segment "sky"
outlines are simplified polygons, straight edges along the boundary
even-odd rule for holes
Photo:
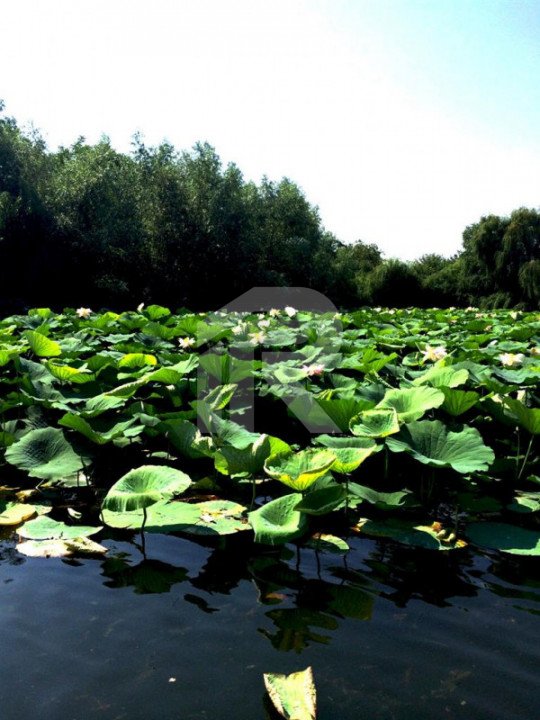
[[[41,131],[51,149],[72,144],[80,136],[93,143],[106,133],[115,149],[129,153],[133,134],[139,131],[150,146],[166,139],[182,151],[203,140],[214,146],[224,163],[235,162],[248,180],[290,178],[302,188],[309,202],[318,206],[323,225],[343,242],[363,241],[377,244],[387,257],[411,259],[435,252],[449,257],[460,250],[463,229],[489,213],[508,215],[514,208],[540,206],[540,0],[141,0],[0,0],[0,97],[20,125],[32,124]]]

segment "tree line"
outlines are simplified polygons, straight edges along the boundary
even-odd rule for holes
[[[223,165],[215,150],[206,143],[198,143],[190,152],[179,151],[167,142],[150,148],[136,135],[130,154],[117,152],[105,136],[94,146],[81,138],[72,145],[51,152],[38,132],[24,130],[6,114],[0,101],[0,311],[5,312],[46,305],[58,308],[83,305],[124,309],[146,302],[196,309],[214,309],[254,286],[308,286],[326,294],[337,306],[384,305],[515,307],[538,308],[540,301],[540,211],[521,207],[508,217],[486,216],[464,230],[462,251],[450,259],[433,253],[411,262],[384,258],[378,246],[363,241],[345,245],[323,227],[318,211],[291,180],[248,182],[235,164]]]

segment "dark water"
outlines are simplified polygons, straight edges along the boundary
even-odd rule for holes
[[[384,542],[356,538],[347,558],[303,549],[298,557],[294,545],[278,550],[258,550],[238,537],[215,549],[173,536],[147,535],[146,562],[135,545],[123,538],[103,541],[110,549],[107,559],[77,561],[26,559],[16,553],[12,539],[2,541],[0,561],[0,717],[4,720],[256,720],[265,718],[262,672],[291,672],[313,665],[321,720],[457,719],[536,720],[540,715],[538,672],[540,665],[540,576],[536,561],[472,553],[443,554],[401,549]]]

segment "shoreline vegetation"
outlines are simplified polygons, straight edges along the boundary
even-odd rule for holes
[[[139,136],[134,136],[131,154],[117,153],[105,136],[93,146],[80,137],[74,144],[51,152],[38,132],[24,130],[6,113],[0,100],[0,315],[45,305],[58,309],[81,304],[118,310],[135,305],[133,300],[198,310],[220,306],[253,287],[282,286],[314,288],[327,296],[339,307],[386,306],[513,308],[535,310],[540,303],[540,211],[520,207],[508,217],[488,215],[464,230],[462,250],[450,259],[431,253],[411,262],[385,257],[376,245],[361,241],[346,246],[322,225],[317,208],[309,203],[299,186],[289,179],[247,182],[236,164],[224,166],[213,147],[199,142],[187,153],[165,142],[156,147],[147,147]]]

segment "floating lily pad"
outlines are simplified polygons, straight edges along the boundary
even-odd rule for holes
[[[540,556],[540,532],[505,523],[491,522],[478,522],[468,524],[466,531],[467,535],[472,542],[482,547],[516,555]]]
[[[438,523],[427,525],[414,524],[413,522],[396,520],[376,521],[365,519],[358,523],[357,530],[364,534],[375,537],[383,537],[391,539],[406,545],[433,550],[446,551],[460,548],[466,545],[464,541],[456,538],[450,530],[445,529]]]
[[[107,552],[107,548],[85,537],[80,538],[47,540],[42,541],[30,540],[20,543],[16,547],[17,551],[29,557],[66,557],[84,555],[99,555]]]
[[[33,505],[22,503],[7,502],[0,499],[0,526],[14,526],[19,524],[30,518],[36,514],[36,509]]]
[[[99,526],[65,525],[67,524],[57,521],[44,514],[35,519],[28,521],[17,531],[20,537],[31,540],[62,539],[71,539],[90,536],[99,532],[103,528]]]

